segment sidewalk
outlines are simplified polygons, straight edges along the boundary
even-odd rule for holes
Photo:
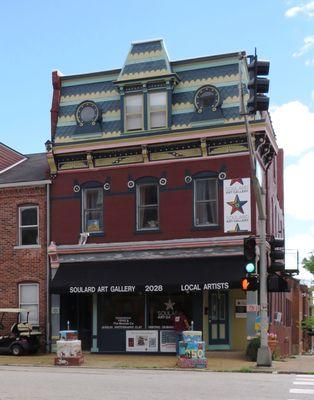
[[[285,373],[303,373],[314,374],[314,355],[307,355],[291,357],[282,361],[274,361],[273,366],[269,368],[256,367],[256,363],[247,361],[243,352],[223,351],[207,352],[208,367],[207,371],[244,372],[262,372]],[[171,355],[143,355],[121,354],[117,355],[99,354],[91,354],[87,352],[84,354],[85,362],[79,368],[128,368],[132,369],[136,368],[149,369],[180,369],[176,366],[177,358]],[[52,366],[55,368],[62,368],[53,366],[54,354],[39,354],[19,357],[0,355],[0,365],[41,366]]]

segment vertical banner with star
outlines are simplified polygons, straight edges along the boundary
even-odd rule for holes
[[[224,233],[246,232],[251,230],[251,201],[250,178],[240,178],[234,179],[224,180]]]

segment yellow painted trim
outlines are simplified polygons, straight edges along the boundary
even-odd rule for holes
[[[68,104],[67,103],[75,101],[79,103],[80,102],[84,100],[96,100],[100,98],[113,97],[117,97],[118,100],[119,98],[119,92],[116,90],[112,91],[108,91],[94,92],[80,94],[65,96],[61,96],[60,102],[60,106],[64,106]]]
[[[183,149],[177,150],[152,153],[150,155],[150,159],[151,161],[155,161],[173,159],[189,158],[194,157],[201,157],[202,153],[200,149],[198,148],[194,148],[192,149]],[[175,155],[178,154],[178,156]]]
[[[155,57],[161,56],[164,54],[162,50],[158,50],[154,51],[147,51],[143,53],[133,53],[135,54],[130,53],[128,54],[127,61],[143,60],[143,59]],[[125,63],[128,64],[128,62]]]
[[[214,85],[222,83],[231,82],[238,82],[239,80],[239,74],[233,74],[235,75],[230,75],[215,77],[203,79],[199,79],[179,82],[177,86],[175,86],[179,89],[184,88],[189,88],[202,86],[208,84],[212,84]]]
[[[169,71],[166,69],[162,69],[164,70],[157,70],[140,72],[132,74],[125,74],[121,76],[118,80],[119,81],[123,80],[122,81],[130,79],[138,79],[152,77],[163,75],[169,75]]]

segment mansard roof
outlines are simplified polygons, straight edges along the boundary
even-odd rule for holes
[[[170,136],[176,132],[219,126],[226,126],[241,122],[239,111],[239,55],[245,52],[240,52],[175,61],[170,61],[162,38],[148,41],[132,43],[124,64],[122,68],[108,71],[78,75],[64,76],[53,73],[54,93],[52,111],[52,132],[53,146],[83,146],[86,142],[100,143],[104,142],[109,143],[132,140],[154,135]],[[126,133],[123,126],[123,110],[121,94],[125,90],[137,90],[136,85],[141,89],[146,88],[171,87],[170,105],[168,102],[169,125],[162,132],[150,131],[146,128],[139,132]],[[219,91],[222,103],[217,112],[206,111],[200,114],[196,111],[194,101],[195,95],[199,88],[205,85],[214,85]],[[93,101],[98,107],[101,118],[100,123],[78,126],[76,118],[76,110],[83,101]]]

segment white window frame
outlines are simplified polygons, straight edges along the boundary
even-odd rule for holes
[[[124,98],[124,121],[125,131],[127,132],[131,132],[142,131],[144,128],[144,97],[143,93],[133,93],[131,94],[126,94]],[[137,96],[141,98],[141,112],[139,113],[137,112],[133,113],[127,112],[127,98],[129,98],[133,96]],[[140,128],[132,129],[128,129],[128,116],[141,116],[141,126]]]
[[[39,301],[39,284],[37,283],[20,283],[19,286],[19,308],[25,308],[27,311],[27,306],[32,306],[36,305],[37,307],[37,320],[35,321],[28,321],[33,325],[39,325]],[[21,301],[22,299],[21,298],[22,286],[33,286],[37,288],[36,291],[36,303],[22,303]],[[23,322],[25,321],[20,321]]]
[[[38,205],[31,205],[27,206],[19,206],[18,215],[19,213],[19,240],[18,238],[19,246],[21,246],[26,247],[31,246],[31,247],[40,245],[39,244],[39,209]],[[35,228],[33,227],[37,227],[37,243],[29,244],[22,244],[22,228]],[[22,211],[28,209],[33,209],[36,208],[37,214],[37,224],[35,225],[22,225]]]
[[[153,182],[149,183],[137,184],[136,189],[136,227],[137,231],[150,231],[159,230],[160,228],[160,214],[159,205],[160,203],[159,198],[160,200],[159,193],[159,185],[156,183]],[[140,209],[151,208],[155,207],[153,208],[157,207],[157,226],[155,227],[140,227]],[[157,190],[157,204],[153,204],[144,206],[140,204],[140,188],[144,187],[147,186],[156,186]]]
[[[148,92],[148,97],[147,101],[148,105],[148,125],[150,130],[155,129],[162,129],[167,127],[168,111],[168,103],[167,92],[165,91],[152,91]],[[151,110],[150,101],[150,96],[154,94],[159,94],[161,93],[165,95],[165,105],[153,111]],[[165,116],[165,123],[163,126],[157,127],[152,127],[151,120],[152,120],[151,115],[155,113],[161,113],[159,112],[164,112]]]
[[[103,191],[102,187],[92,187],[88,188],[84,188],[82,191],[82,210],[81,214],[82,222],[82,232],[90,232],[88,233],[93,234],[102,233],[104,230],[104,224],[103,220],[104,216],[104,198]],[[86,195],[87,191],[91,191],[94,190],[99,190],[102,194],[101,218],[101,220],[102,226],[100,230],[96,231],[88,231],[87,229],[85,216],[86,212],[96,210],[101,210],[97,208],[93,209],[89,209],[85,208],[86,199]]]
[[[205,177],[203,178],[195,178],[194,181],[193,205],[194,222],[194,226],[197,227],[204,227],[217,226],[218,224],[218,187],[217,178]],[[212,203],[210,202],[214,202],[216,203],[215,218],[216,222],[205,224],[197,223],[197,209],[196,205],[199,203]],[[197,182],[202,181],[206,181],[208,180],[213,181],[215,182],[216,192],[216,197],[215,199],[205,200],[197,200],[197,191],[196,193],[197,187]]]

